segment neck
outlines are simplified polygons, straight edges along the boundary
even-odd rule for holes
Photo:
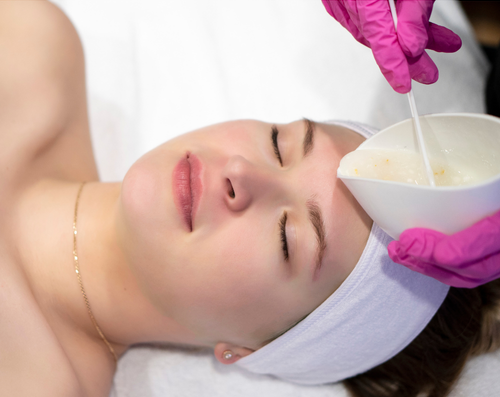
[[[78,209],[77,240],[80,274],[93,314],[100,328],[119,356],[131,344],[153,342],[198,345],[193,334],[157,310],[141,291],[127,265],[127,259],[120,248],[117,238],[117,218],[121,183],[108,184],[92,182],[85,185],[82,191]],[[20,225],[18,243],[22,263],[34,295],[47,319],[55,329],[69,329],[83,333],[107,349],[90,319],[76,275],[72,255],[73,244],[72,225],[75,202],[79,185],[52,181],[43,181],[29,191],[21,202],[19,213]]]

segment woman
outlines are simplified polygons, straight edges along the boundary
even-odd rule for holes
[[[280,168],[303,157],[303,137],[314,125],[300,121],[274,129],[272,125],[251,121],[229,123],[204,129],[178,138],[150,152],[131,169],[123,184],[99,184],[89,137],[82,51],[77,35],[67,18],[54,6],[45,2],[22,4],[11,2],[1,4],[3,55],[10,61],[2,63],[3,147],[7,149],[2,157],[2,280],[10,289],[3,288],[3,302],[9,302],[3,317],[3,355],[9,357],[1,371],[3,384],[18,395],[38,393],[42,384],[48,395],[107,395],[116,363],[89,318],[70,256],[73,247],[71,228],[80,181],[87,181],[78,204],[77,251],[83,285],[94,315],[118,357],[132,343],[151,341],[205,345],[225,339],[234,343],[219,346],[215,350],[233,350],[236,357],[245,353],[232,346],[237,343],[253,350],[309,313],[339,285],[351,270],[348,266],[324,271],[329,277],[312,286],[308,280],[294,277],[299,259],[316,257],[316,235],[311,225],[298,237],[299,226],[308,221],[306,204],[292,215],[282,209],[296,205],[291,201],[299,180],[305,196],[323,210],[327,233],[336,233],[330,219],[336,210],[330,202],[332,195],[346,214],[349,230],[337,243],[352,246],[338,262],[354,265],[367,239],[371,222],[343,187],[337,192],[332,185],[337,167],[333,164],[317,176],[314,184],[308,183],[312,172],[332,157],[338,159],[361,143],[364,138],[344,128],[316,127],[314,141],[306,142],[306,158],[280,183]],[[171,175],[189,157],[192,164],[197,158],[203,169],[203,194],[195,215],[187,222],[176,207]],[[239,262],[237,272],[222,266],[229,260]],[[246,184],[268,193],[253,197]],[[301,284],[311,292],[298,297],[295,291]],[[137,261],[137,268],[125,266],[125,256]],[[251,302],[245,316],[239,315],[245,302]],[[259,256],[245,262],[258,246]],[[334,145],[329,133],[340,136]],[[208,264],[206,252],[212,252],[212,261]],[[270,271],[273,261],[282,265]],[[281,316],[275,317],[276,307],[280,307]],[[244,280],[249,290],[241,291]],[[262,306],[270,300],[275,306]],[[287,283],[276,285],[285,277]],[[274,148],[272,138],[280,144]],[[256,298],[264,304],[255,305]]]
[[[336,165],[343,155],[357,147],[365,138],[348,128],[302,121],[279,126],[253,121],[232,122],[210,127],[177,138],[148,153],[131,168],[122,184],[99,184],[88,131],[83,60],[80,42],[71,24],[57,8],[46,2],[4,2],[0,3],[0,39],[3,57],[0,92],[3,112],[0,117],[2,139],[1,258],[2,302],[0,390],[6,395],[108,395],[116,365],[115,360],[134,342],[164,342],[214,347],[215,357],[229,364],[248,358],[279,336],[317,308],[346,280],[359,260],[370,237],[371,221],[335,176]],[[188,167],[190,183],[186,183]]]

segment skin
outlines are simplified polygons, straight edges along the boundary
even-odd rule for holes
[[[321,124],[315,125],[313,149],[304,158],[302,143],[307,126],[304,120],[278,126],[278,143],[283,165],[278,160],[273,150],[270,135],[273,125],[256,121],[237,121],[212,126],[186,134],[168,142],[147,154],[131,167],[123,182],[119,212],[120,244],[128,259],[129,265],[146,295],[165,314],[192,329],[203,342],[213,345],[221,340],[253,349],[260,347],[264,341],[288,328],[309,313],[330,295],[348,275],[361,254],[367,235],[365,222],[352,223],[360,211],[335,175],[341,157],[363,139],[348,130]],[[199,207],[193,222],[193,231],[188,230],[174,203],[171,177],[174,166],[187,152],[196,155],[203,165],[202,177],[203,191]],[[306,203],[313,196],[322,211],[327,239],[327,245],[320,270],[315,268],[318,246],[314,229],[309,219]],[[284,211],[288,214],[286,228],[289,256],[285,261],[280,241],[279,221]]]
[[[78,214],[78,253],[82,278],[95,318],[119,357],[135,342],[159,342],[213,347],[216,358],[228,365],[251,353],[310,313],[340,285],[356,264],[368,237],[371,221],[335,175],[341,156],[357,147],[364,139],[346,128],[316,123],[313,150],[303,158],[302,141],[308,124],[302,120],[277,126],[282,165],[276,157],[271,142],[272,124],[249,120],[230,122],[208,127],[177,137],[146,154],[132,166],[122,183],[100,183],[91,147],[86,103],[83,52],[73,25],[57,7],[47,2],[0,2],[0,86],[0,278],[0,394],[22,396],[108,396],[116,366],[112,356],[92,325],[76,279],[72,257],[72,220],[77,191],[81,181],[88,181],[82,192]],[[193,223],[193,231],[188,229],[174,202],[172,173],[175,167],[188,151],[201,160],[203,193]],[[313,197],[321,209],[327,239],[320,270],[315,268],[318,246],[305,203]],[[285,211],[287,215],[286,231],[290,258],[285,260],[280,239],[279,221]],[[226,349],[235,353],[230,361],[221,357]]]

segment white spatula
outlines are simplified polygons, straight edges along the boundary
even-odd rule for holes
[[[431,187],[435,187],[434,173],[430,165],[424,140],[420,124],[419,117],[414,97],[412,90],[408,94],[408,98],[410,106],[412,116],[414,124],[414,128],[416,132],[418,144],[426,172],[428,181]],[[396,31],[397,29],[397,15],[394,0],[389,0],[389,3],[394,24]]]

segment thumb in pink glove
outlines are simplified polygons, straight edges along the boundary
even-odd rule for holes
[[[411,79],[426,84],[432,84],[438,80],[438,69],[425,51],[427,49],[442,52],[456,52],[461,46],[461,39],[449,29],[429,22],[434,0],[397,0],[396,6],[398,18],[398,27],[396,32],[390,10],[388,0],[322,0],[326,10],[352,34],[357,41],[371,48],[376,61],[385,77],[394,90],[400,93],[408,93],[411,88]]]
[[[402,233],[399,241],[390,242],[388,249],[389,255],[393,261],[403,265],[410,269],[434,278],[450,286],[465,288],[472,288],[500,277],[500,211],[493,215],[480,221],[469,228],[449,236],[432,230],[419,228],[409,229]]]

